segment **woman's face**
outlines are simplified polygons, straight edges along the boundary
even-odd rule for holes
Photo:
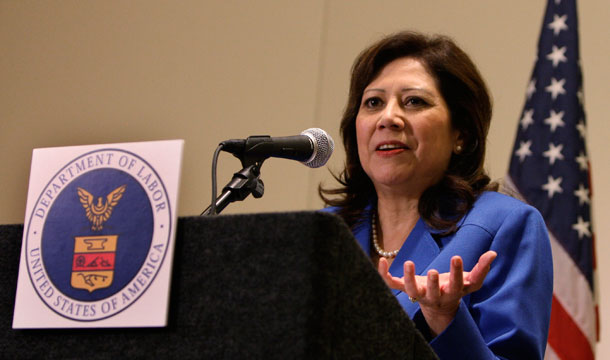
[[[419,197],[424,190],[438,182],[447,168],[454,148],[461,143],[458,131],[452,128],[449,110],[437,87],[436,82],[419,60],[406,57],[397,59],[385,66],[377,77],[365,88],[356,121],[358,152],[362,167],[372,181],[378,193],[383,190],[404,191]]]

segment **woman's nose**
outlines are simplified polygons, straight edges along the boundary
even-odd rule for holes
[[[402,113],[400,105],[397,101],[390,101],[380,114],[381,115],[378,122],[378,128],[381,129],[386,128],[394,130],[400,130],[404,129],[405,125],[405,120]]]

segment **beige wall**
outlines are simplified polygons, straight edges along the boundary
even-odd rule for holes
[[[338,141],[338,121],[346,96],[349,66],[360,49],[383,34],[406,28],[450,34],[472,55],[487,80],[495,98],[495,113],[489,140],[488,168],[493,178],[501,178],[506,171],[526,87],[533,63],[545,2],[528,0],[498,1],[479,0],[465,1],[338,1],[324,0],[296,1],[246,0],[166,1],[0,0],[0,199],[0,223],[23,223],[30,160],[32,148],[83,144],[183,138],[186,142],[179,210],[181,216],[200,214],[210,201],[210,167],[212,154],[218,141],[255,134],[294,135],[309,127],[322,127]],[[590,156],[593,168],[594,197],[601,298],[602,340],[597,349],[601,359],[610,357],[610,284],[608,256],[610,225],[602,216],[609,213],[610,156],[605,143],[609,136],[605,98],[610,80],[609,68],[610,4],[607,0],[587,0],[580,3],[581,58],[584,70]],[[267,160],[262,172],[266,187],[265,197],[231,205],[226,212],[255,212],[320,208],[315,190],[320,180],[330,181],[327,168],[312,170],[290,160]],[[240,163],[227,154],[220,156],[219,187],[225,184]],[[330,168],[337,170],[343,161],[341,149],[330,160]]]

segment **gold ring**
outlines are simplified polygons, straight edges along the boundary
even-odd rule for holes
[[[413,303],[416,303],[418,301],[417,298],[416,298],[409,296],[409,300]]]

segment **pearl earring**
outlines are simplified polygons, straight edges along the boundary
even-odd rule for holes
[[[462,150],[462,146],[460,145],[456,145],[455,150],[455,152],[459,154],[459,152],[460,154]]]

